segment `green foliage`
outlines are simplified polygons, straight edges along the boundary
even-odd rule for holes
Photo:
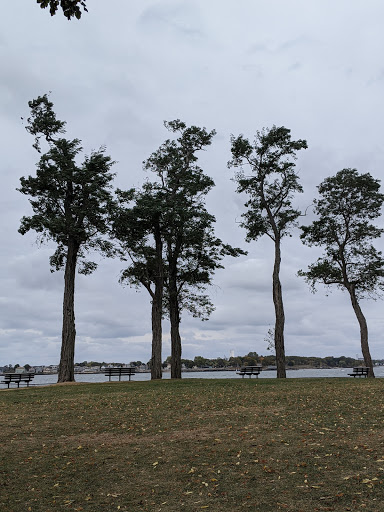
[[[378,289],[384,289],[384,262],[381,252],[376,250],[371,243],[372,240],[379,238],[384,231],[370,222],[380,216],[384,197],[380,192],[380,181],[373,178],[369,173],[361,174],[355,169],[343,169],[334,176],[325,179],[318,187],[320,198],[314,200],[314,210],[318,217],[310,226],[302,226],[301,240],[308,246],[318,246],[324,248],[324,255],[309,267],[308,271],[299,270],[299,275],[305,278],[315,292],[315,283],[320,282],[328,286],[335,285],[340,288],[353,291],[357,297],[374,296]]]
[[[196,356],[194,359],[194,365],[199,368],[202,368],[212,366],[211,361],[201,356]]]
[[[303,191],[295,170],[296,151],[308,148],[305,140],[292,141],[289,128],[274,126],[270,129],[265,129],[258,131],[252,144],[242,135],[237,137],[231,136],[231,144],[232,160],[228,163],[228,167],[239,167],[240,171],[236,173],[235,178],[238,184],[237,193],[246,192],[250,198],[245,205],[248,210],[241,216],[245,219],[241,225],[247,230],[247,241],[254,240],[265,234],[275,241],[288,234],[291,227],[295,225],[300,212],[292,207],[292,198],[294,193]],[[245,168],[250,168],[251,174],[247,174]]]
[[[128,364],[130,364],[130,366],[139,367],[145,364],[143,362],[139,360],[140,361],[132,361]]]
[[[245,252],[224,243],[215,236],[213,225],[216,218],[207,212],[204,203],[205,196],[215,184],[198,166],[196,153],[211,144],[215,131],[207,132],[205,128],[189,127],[179,120],[164,123],[167,129],[179,136],[176,140],[168,139],[144,162],[144,169],[155,174],[155,180],[145,182],[141,190],[117,191],[117,205],[114,213],[113,228],[114,236],[120,241],[121,247],[120,255],[123,260],[130,260],[130,265],[121,273],[121,280],[135,286],[143,285],[151,292],[151,284],[155,281],[157,270],[157,255],[154,240],[156,229],[162,239],[163,249],[162,256],[166,291],[164,299],[165,310],[169,308],[170,267],[176,267],[178,304],[181,310],[189,311],[193,316],[206,319],[214,308],[209,298],[204,292],[205,288],[210,285],[214,271],[218,268],[222,268],[221,261],[225,255],[236,256]]]
[[[260,355],[256,352],[250,352],[246,355],[227,358],[206,358],[202,356],[196,356],[194,360],[184,359],[180,360],[189,370],[195,366],[198,368],[225,368],[232,369],[247,365],[255,365],[260,364],[264,367],[276,364],[275,356],[271,355],[265,356]],[[361,361],[352,357],[340,356],[339,357],[329,356],[323,358],[311,356],[297,356],[294,355],[286,357],[287,366],[291,367],[318,368],[332,368],[345,367],[350,368],[361,365]],[[163,363],[163,368],[172,361],[170,355]]]
[[[31,116],[27,120],[28,124],[26,130],[35,137],[35,143],[33,146],[39,153],[41,152],[40,143],[41,136],[43,137],[49,142],[53,142],[56,135],[65,133],[65,127],[66,123],[59,120],[57,120],[55,112],[53,110],[53,103],[49,101],[47,93],[41,97],[40,96],[36,99],[28,102],[29,107],[31,111]]]
[[[57,249],[50,259],[52,271],[62,269],[65,264],[68,244],[71,239],[78,248],[78,257],[80,261],[79,272],[88,274],[95,270],[96,263],[84,260],[88,250],[97,250],[108,256],[111,256],[112,244],[104,238],[108,231],[107,218],[112,198],[110,190],[113,175],[110,171],[113,163],[110,157],[104,154],[104,148],[94,152],[79,165],[76,160],[82,150],[79,139],[68,140],[57,136],[65,133],[64,122],[57,120],[52,105],[45,94],[30,102],[31,116],[28,120],[27,131],[36,137],[34,147],[40,152],[40,141],[42,137],[49,143],[49,150],[39,158],[35,177],[30,176],[21,178],[19,191],[29,197],[34,215],[22,217],[19,232],[23,235],[32,229],[38,233],[41,241],[52,240],[57,244]]]
[[[125,191],[117,189],[116,194],[116,201],[112,213],[112,234],[115,239],[119,241],[119,246],[118,253],[122,261],[129,261],[129,266],[121,272],[120,282],[126,282],[135,287],[142,285],[152,294],[151,286],[155,279],[156,265],[156,250],[150,242],[156,220],[158,215],[151,200],[150,186],[147,182],[141,191],[133,189]]]
[[[210,145],[216,132],[194,126],[188,127],[178,119],[164,124],[166,128],[177,135],[177,140],[167,140],[145,163],[144,167],[157,175],[161,192],[159,205],[163,222],[163,233],[167,264],[166,283],[169,298],[175,291],[172,287],[172,279],[176,282],[179,310],[187,310],[194,316],[206,319],[214,308],[208,296],[202,292],[211,282],[216,269],[223,268],[220,262],[225,255],[237,256],[245,253],[222,242],[214,233],[215,217],[207,212],[205,205],[205,197],[214,185],[213,181],[197,164],[197,153]]]
[[[42,9],[49,7],[50,12],[51,16],[55,15],[60,5],[62,10],[65,17],[69,20],[73,17],[80,19],[82,14],[81,6],[85,12],[88,12],[86,6],[85,0],[36,0]]]
[[[193,361],[188,359],[183,359],[182,357],[181,362],[181,364],[185,366],[185,368],[190,369],[192,369],[194,365],[194,363]]]

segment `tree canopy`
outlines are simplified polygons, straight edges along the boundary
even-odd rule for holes
[[[295,168],[296,152],[307,147],[306,141],[300,139],[296,141],[291,140],[290,129],[274,126],[270,129],[265,129],[257,132],[253,144],[242,135],[237,137],[231,136],[231,144],[232,160],[228,163],[229,167],[241,167],[234,177],[238,184],[237,193],[247,192],[249,199],[245,204],[247,211],[242,216],[244,220],[241,225],[247,230],[247,241],[256,240],[263,235],[266,235],[274,241],[278,241],[284,236],[289,235],[291,229],[295,224],[301,212],[292,206],[292,200],[295,193],[303,191]]]
[[[384,262],[381,252],[376,250],[370,242],[380,237],[384,231],[370,222],[380,216],[384,197],[380,192],[380,181],[373,178],[369,173],[361,174],[355,169],[343,169],[334,176],[325,179],[318,187],[320,198],[314,200],[314,210],[318,217],[311,225],[301,227],[302,231],[301,238],[304,244],[311,246],[318,246],[323,248],[324,256],[318,259],[315,264],[310,265],[307,272],[300,271],[300,275],[304,276],[314,290],[318,281],[328,286],[335,285],[342,289],[353,289],[359,299],[375,295],[384,286]]]
[[[80,139],[69,140],[58,136],[65,133],[65,122],[56,119],[56,115],[53,110],[53,104],[45,94],[30,102],[31,116],[28,120],[27,131],[35,136],[34,148],[41,152],[40,141],[42,136],[49,144],[49,150],[42,155],[37,166],[36,177],[29,176],[20,178],[21,187],[17,190],[31,197],[30,201],[34,214],[21,219],[20,233],[24,234],[34,229],[39,235],[41,241],[52,240],[57,244],[57,249],[50,259],[52,271],[62,269],[65,265],[68,240],[74,240],[79,247],[77,256],[80,273],[89,274],[97,268],[97,264],[86,259],[87,251],[98,250],[110,256],[111,244],[103,235],[108,233],[106,218],[111,198],[111,182],[114,175],[109,171],[114,163],[109,156],[105,156],[105,147],[85,157],[83,164],[77,165],[76,159],[82,150]]]
[[[42,9],[49,7],[50,15],[54,16],[57,12],[60,6],[62,10],[65,17],[69,20],[73,17],[80,19],[82,15],[81,7],[86,12],[88,12],[85,0],[36,0]]]

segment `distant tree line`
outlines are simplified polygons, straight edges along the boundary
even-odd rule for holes
[[[50,259],[51,271],[64,269],[62,344],[58,376],[58,382],[74,381],[75,329],[75,273],[91,274],[98,266],[87,258],[87,253],[97,251],[106,257],[118,257],[124,263],[119,282],[147,289],[151,303],[152,351],[150,364],[152,380],[162,378],[162,321],[165,316],[170,320],[172,378],[180,378],[183,361],[186,366],[191,363],[183,359],[180,326],[183,311],[206,321],[215,307],[206,291],[211,284],[216,269],[223,268],[223,257],[246,255],[245,251],[225,243],[214,234],[215,217],[206,210],[206,196],[215,184],[198,164],[198,154],[210,146],[215,132],[176,120],[164,123],[171,136],[142,165],[149,175],[141,188],[113,190],[113,162],[103,147],[80,160],[81,140],[64,138],[66,123],[57,119],[51,102],[46,94],[29,102],[31,114],[25,128],[35,139],[33,146],[40,154],[35,176],[21,177],[19,191],[28,197],[34,214],[22,218],[19,232],[37,231],[39,241],[52,240],[57,247]],[[380,191],[380,182],[367,173],[362,175],[355,169],[344,169],[318,185],[319,197],[312,202],[316,218],[311,225],[300,227],[303,244],[321,247],[325,254],[306,270],[297,273],[306,279],[314,292],[317,282],[347,290],[360,328],[361,347],[365,365],[370,368],[369,377],[375,377],[369,348],[367,323],[360,305],[361,299],[376,296],[384,287],[384,259],[371,243],[384,232],[372,222],[380,216],[384,198]],[[277,378],[284,378],[287,365],[296,364],[292,358],[286,358],[284,335],[285,317],[280,273],[282,238],[291,235],[302,213],[293,204],[294,195],[303,191],[295,167],[297,152],[308,147],[305,140],[292,140],[289,128],[272,126],[257,132],[252,143],[242,135],[231,138],[232,157],[227,166],[236,168],[237,192],[246,196],[242,225],[246,230],[246,241],[250,242],[265,235],[272,240],[274,249],[272,284],[275,324],[270,331],[276,355],[263,358],[277,366]],[[249,364],[256,359],[256,354],[249,353]],[[46,152],[42,154],[41,143],[46,145]]]
[[[217,358],[211,359],[200,356],[196,356],[193,360],[186,359],[182,359],[182,363],[187,369],[198,368],[236,368],[246,366],[262,365],[263,367],[276,366],[276,357],[273,355],[259,356],[256,352],[251,352],[244,356],[238,356],[226,358]],[[330,356],[322,358],[309,356],[286,356],[286,366],[289,367],[334,368],[338,367],[345,368],[349,368],[361,365],[361,361],[357,359],[343,356],[337,357]],[[163,363],[164,369],[171,362],[169,357]]]
[[[193,359],[181,359],[182,368],[189,369],[197,368],[200,369],[223,369],[228,368],[232,369],[244,366],[249,366],[262,365],[263,367],[276,366],[276,357],[273,355],[259,355],[255,352],[250,352],[244,356],[209,358],[201,356],[197,356]],[[287,368],[293,367],[298,368],[302,367],[311,368],[351,368],[361,365],[361,360],[350,357],[342,356],[339,357],[329,356],[323,358],[311,356],[286,356],[286,362]],[[109,365],[115,367],[123,367],[127,363],[119,362],[110,362],[85,361],[76,363],[75,367],[92,368],[101,368]],[[151,360],[146,363],[139,360],[128,362],[129,366],[133,366],[137,368],[146,367],[150,368]],[[17,369],[21,365],[17,364],[14,365],[10,364],[3,367],[6,371],[12,371]],[[162,368],[165,369],[171,364],[171,356],[168,356],[162,363]],[[384,360],[373,360],[373,364],[384,365]],[[22,366],[28,371],[34,366],[26,364]]]

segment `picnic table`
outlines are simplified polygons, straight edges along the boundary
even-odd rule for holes
[[[262,366],[260,365],[256,365],[258,366],[247,366],[241,367],[240,371],[238,372],[237,373],[237,374],[242,376],[243,379],[245,375],[246,375],[250,377],[255,376],[258,378],[258,376],[262,370]]]
[[[129,381],[131,380],[131,376],[136,374],[135,373],[135,367],[115,367],[111,368],[106,368],[105,371],[105,376],[109,376],[109,381],[111,381],[111,377],[116,376],[120,377],[118,379],[120,382],[122,374],[123,375],[128,375],[129,377]]]
[[[3,376],[4,380],[0,383],[5,384],[7,384],[8,390],[9,388],[11,383],[16,383],[18,388],[20,387],[20,383],[24,382],[25,383],[29,386],[30,381],[34,378],[35,374],[33,373],[5,373]]]
[[[367,378],[368,376],[369,368],[367,367],[356,367],[354,368],[353,369],[353,373],[349,373],[348,375],[354,377],[363,377]]]

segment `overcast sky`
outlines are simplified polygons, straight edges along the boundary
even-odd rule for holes
[[[200,164],[217,185],[207,197],[208,210],[217,217],[217,234],[226,242],[249,250],[248,256],[225,260],[225,270],[218,271],[210,293],[216,309],[208,323],[183,315],[181,326],[183,358],[216,357],[247,354],[250,350],[267,355],[265,335],[274,322],[271,283],[274,244],[267,238],[247,245],[244,231],[238,226],[245,198],[236,194],[232,171],[225,166],[230,158],[230,134],[252,137],[262,127],[283,126],[292,129],[292,137],[306,139],[309,147],[300,153],[297,166],[305,192],[295,198],[295,206],[304,210],[310,205],[320,181],[348,166],[382,179],[384,160],[383,140],[384,4],[381,0],[356,1],[344,0],[262,0],[108,0],[87,0],[89,11],[79,20],[67,21],[61,13],[52,18],[32,0],[14,0],[3,4],[0,20],[1,265],[0,270],[0,364],[58,364],[60,356],[63,272],[50,274],[49,257],[54,251],[54,245],[37,246],[34,232],[23,236],[17,232],[22,215],[32,214],[27,198],[16,191],[21,176],[34,174],[38,156],[20,118],[28,116],[28,101],[49,91],[59,119],[67,120],[68,136],[80,138],[86,154],[104,144],[115,163],[116,185],[124,189],[140,185],[146,177],[141,164],[168,136],[162,121],[176,119],[218,131],[211,147],[201,156]],[[99,268],[92,276],[77,276],[75,301],[77,336],[75,361],[148,361],[152,352],[149,293],[121,287],[117,282],[122,265],[118,260],[99,260]],[[287,355],[361,356],[358,324],[347,295],[336,290],[328,296],[322,287],[315,296],[295,273],[316,259],[319,253],[300,244],[298,229],[282,245],[282,282],[286,315],[286,351]],[[368,321],[372,358],[384,358],[382,301],[363,301],[362,307]],[[164,321],[164,359],[170,354],[169,325]],[[382,239],[376,245],[383,250]]]

